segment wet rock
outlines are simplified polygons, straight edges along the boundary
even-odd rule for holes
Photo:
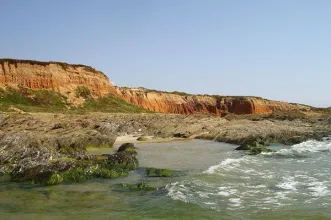
[[[159,169],[151,168],[147,168],[146,171],[146,175],[149,177],[169,177],[173,176],[173,171],[166,169]]]
[[[137,140],[138,141],[147,141],[149,139],[147,137],[141,136],[142,137],[138,137]]]
[[[107,143],[112,144],[115,139],[99,133],[96,130],[96,135],[85,135],[73,132],[65,135],[36,135],[30,132],[0,132],[0,170],[5,171],[9,174],[12,181],[37,183],[44,185],[51,185],[63,182],[76,182],[98,177],[101,178],[112,178],[127,175],[129,170],[134,169],[138,164],[135,151],[125,151],[117,153],[113,155],[101,156],[87,155],[85,149],[87,144],[91,144],[99,145]]]
[[[149,185],[145,182],[139,182],[141,183],[133,184],[118,184],[118,185],[114,187],[116,187],[116,191],[121,191],[121,192],[125,191],[129,191],[133,192],[137,191],[144,192],[155,191],[159,190],[157,188],[148,186]]]
[[[119,147],[117,152],[127,151],[128,150],[133,150],[137,148],[135,148],[133,143],[124,143]]]
[[[262,153],[274,152],[272,150],[264,147],[256,147],[251,149],[250,150],[250,154],[252,155],[256,155]]]
[[[283,141],[284,144],[289,145],[298,144],[308,140],[308,137],[302,136],[294,136],[292,137],[291,137]]]
[[[100,132],[96,131],[92,131],[88,133],[84,133],[74,132],[68,134],[62,135],[56,138],[58,146],[57,149],[60,153],[66,154],[70,154],[72,153],[85,151],[87,147],[112,147],[117,138],[114,134],[113,136],[109,135],[102,135]]]
[[[241,145],[234,150],[239,150],[250,151],[251,156],[252,155],[256,155],[259,154],[263,152],[271,152],[273,151],[269,149],[264,146],[269,146],[271,142],[271,139],[267,137],[255,137],[251,136],[243,140],[243,141]]]
[[[243,140],[242,141],[240,146],[235,149],[236,150],[251,150],[251,149],[263,146],[269,146],[271,142],[271,140],[267,137],[259,137],[250,136]]]
[[[253,147],[249,145],[244,144],[242,145],[241,145],[234,150],[251,150]]]
[[[187,135],[184,133],[175,133],[173,136],[173,137],[178,138],[187,138]]]
[[[108,163],[115,165],[119,165],[127,167],[131,170],[132,170],[138,167],[138,160],[136,157],[137,152],[131,148],[127,148],[127,149],[123,151],[117,152],[114,154],[109,156],[108,159]]]

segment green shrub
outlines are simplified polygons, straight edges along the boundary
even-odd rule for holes
[[[89,111],[110,112],[117,112],[130,113],[134,113],[151,112],[138,106],[132,104],[112,94],[110,94],[107,96],[101,97],[97,99],[89,99],[80,107],[82,110]]]
[[[87,87],[83,86],[77,86],[76,91],[76,95],[77,97],[81,97],[85,98],[85,99],[90,97],[91,93],[91,92]]]
[[[50,105],[60,107],[60,108],[65,106],[67,99],[67,98],[52,90],[38,90],[34,92],[34,96],[32,98],[32,103],[33,105],[42,106],[48,106]]]
[[[192,96],[192,94],[184,93],[186,92],[173,91],[174,92],[170,92],[170,94],[174,94],[182,96]]]

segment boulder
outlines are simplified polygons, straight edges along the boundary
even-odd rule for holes
[[[117,152],[121,152],[129,150],[132,150],[137,149],[135,148],[133,143],[124,143],[118,148]]]

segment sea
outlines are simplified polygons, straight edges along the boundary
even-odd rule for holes
[[[66,184],[44,187],[10,182],[7,177],[0,177],[0,219],[7,220],[49,220],[82,219],[91,220],[114,219],[227,219],[253,220],[258,219],[284,219],[289,220],[293,219],[326,220],[331,219],[331,141],[326,140],[320,142],[311,140],[291,146],[275,144],[270,147],[274,152],[257,155],[250,155],[246,152],[233,150],[238,146],[230,144],[198,140],[160,143],[140,143],[136,145],[140,164],[138,169],[131,172],[128,176],[115,179],[94,179],[87,182]],[[144,167],[165,168],[176,171],[174,177],[145,177]],[[128,190],[122,185],[129,184],[136,185],[143,182],[156,189],[150,191]],[[110,153],[114,150],[100,149],[100,153]]]

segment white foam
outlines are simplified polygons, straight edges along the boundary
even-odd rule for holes
[[[330,151],[331,153],[331,143],[320,142],[311,140],[299,144],[293,145],[291,148],[287,149],[282,149],[276,152],[267,153],[263,153],[263,154],[268,155],[276,154],[277,155],[293,155],[309,153],[314,153],[319,152]]]
[[[241,199],[239,198],[230,198],[229,201],[231,206],[236,207],[242,206],[241,205]]]
[[[308,141],[297,145],[268,154],[288,155],[291,157],[282,157],[252,156],[248,155],[240,158],[229,158],[225,159],[218,164],[210,167],[202,173],[209,174],[223,175],[222,176],[210,175],[196,175],[194,179],[182,181],[170,184],[166,187],[169,191],[168,195],[173,199],[196,204],[202,207],[207,208],[220,210],[225,209],[233,210],[246,209],[278,209],[290,205],[319,204],[325,203],[331,205],[329,201],[331,194],[331,179],[329,174],[331,170],[328,165],[331,149],[331,143],[326,142]]]
[[[215,205],[217,203],[211,202],[204,202],[204,204],[209,205]]]
[[[176,183],[173,183],[166,185],[166,189],[169,191],[167,195],[171,197],[171,198],[175,200],[179,200],[184,202],[188,202],[187,199],[187,198],[178,188],[178,187],[184,189],[182,188],[186,188],[184,186],[179,184],[179,182],[174,182]]]
[[[260,184],[262,185],[250,186],[248,186],[248,188],[257,189],[265,188],[268,186],[264,185]]]
[[[221,191],[216,194],[218,195],[227,197],[231,195],[229,192],[225,191]]]
[[[298,190],[296,188],[296,186],[298,183],[299,182],[295,181],[293,177],[285,177],[283,178],[285,181],[276,185],[277,187],[281,189],[294,191]]]
[[[239,166],[242,161],[246,160],[246,157],[241,157],[236,159],[230,158],[226,159],[219,164],[218,165],[214,165],[208,168],[209,169],[203,172],[204,173],[210,174],[214,174],[218,171],[223,169],[224,170],[229,170]]]
[[[307,184],[308,187],[309,185],[308,189],[310,192],[312,196],[317,197],[324,197],[329,195],[330,193],[330,192],[327,186],[322,182],[320,182],[315,179],[315,180]]]
[[[209,193],[201,192],[197,192],[200,197],[203,198],[211,198],[209,196],[210,194]]]
[[[224,187],[224,186],[222,187],[218,187],[219,191],[220,190],[217,194],[218,195],[227,197],[232,195],[236,194],[238,190],[233,188],[228,187]],[[237,187],[235,186],[234,186],[232,187]]]
[[[314,186],[316,187],[311,187],[308,189],[312,191],[312,195],[316,197],[322,197],[326,196],[331,192],[327,189],[329,188],[325,186]]]

